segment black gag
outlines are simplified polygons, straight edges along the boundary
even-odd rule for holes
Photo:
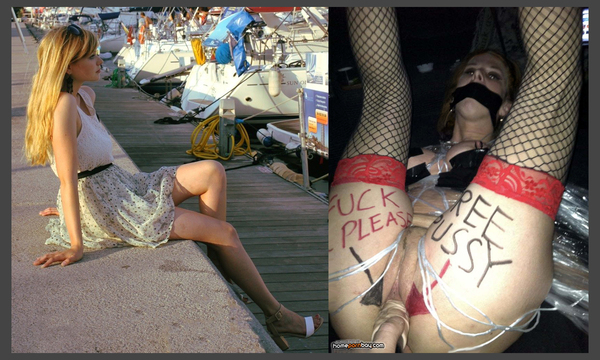
[[[453,94],[453,100],[451,104],[451,109],[454,109],[455,105],[466,98],[472,98],[484,106],[489,110],[493,126],[496,127],[496,116],[501,106],[503,101],[500,95],[497,94],[488,89],[485,85],[476,82],[472,82],[464,86],[456,89]]]

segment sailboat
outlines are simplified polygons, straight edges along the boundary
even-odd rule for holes
[[[126,69],[128,77],[152,93],[164,93],[174,87],[181,85],[187,78],[189,71],[196,62],[193,48],[190,41],[190,37],[209,31],[215,22],[213,17],[208,18],[204,25],[196,26],[195,21],[182,21],[180,8],[166,8],[159,12],[145,11],[146,16],[154,19],[145,31],[137,23],[126,28],[127,38],[126,42],[114,58],[113,62]]]
[[[217,54],[208,62],[194,65],[186,81],[181,98],[181,109],[199,119],[205,119],[211,116],[217,111],[220,99],[233,99],[237,117],[246,117],[260,114],[261,117],[283,117],[298,116],[298,89],[306,85],[306,53],[328,53],[328,28],[326,10],[314,8],[286,7],[246,7],[221,20],[213,31],[203,42],[205,51]]]

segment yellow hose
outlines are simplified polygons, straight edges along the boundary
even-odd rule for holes
[[[217,140],[220,117],[217,115],[213,115],[199,124],[192,133],[191,138],[191,149],[186,151],[187,154],[193,155],[199,158],[208,159],[216,159],[229,160],[234,155],[243,155],[250,152],[250,141],[249,136],[245,128],[242,124],[236,124],[236,129],[241,133],[241,140],[236,144],[234,144],[234,136],[231,136],[232,149],[227,157],[220,156],[218,153],[218,138]],[[212,143],[208,145],[208,141],[212,138]],[[201,132],[200,138],[197,142],[197,138]],[[244,148],[244,142],[246,145]]]

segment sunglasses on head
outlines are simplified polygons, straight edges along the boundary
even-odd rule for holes
[[[83,32],[81,28],[77,25],[73,24],[71,24],[67,26],[67,33],[72,34],[76,36],[79,36],[83,34]],[[100,54],[100,48],[97,48],[95,52],[96,54]]]
[[[79,36],[82,34],[82,31],[80,27],[74,24],[70,24],[72,25],[67,26],[67,32],[74,35]]]

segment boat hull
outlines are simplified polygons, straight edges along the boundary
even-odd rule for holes
[[[113,59],[114,63],[123,62],[129,76],[138,84],[155,77],[168,73],[181,67],[195,63],[195,57],[193,51],[182,48],[176,48],[172,46],[164,46],[160,49],[156,48],[156,44],[141,45],[137,49],[135,45],[126,44]],[[181,84],[189,76],[185,73],[178,75],[153,81],[154,85],[167,85],[166,88]],[[165,48],[173,50],[161,50]]]
[[[234,64],[219,64],[211,62],[194,66],[187,79],[181,102],[182,110],[189,112],[201,108],[207,107],[196,116],[202,119],[210,117],[218,109],[219,103],[218,98],[234,100],[236,117],[241,118],[259,114],[263,117],[274,116],[278,117],[297,116],[299,111],[298,107],[297,90],[306,85],[306,69],[302,67],[281,69],[280,93],[276,96],[270,96],[269,91],[269,70],[265,67],[251,67],[238,78]]]

